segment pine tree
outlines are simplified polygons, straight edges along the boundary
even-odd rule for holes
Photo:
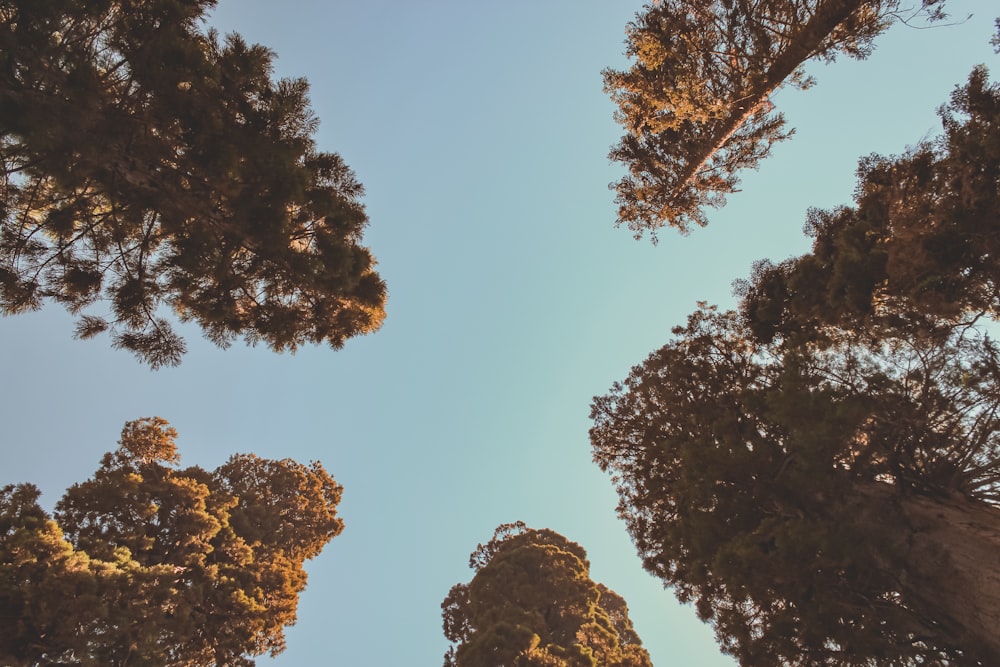
[[[624,163],[629,173],[616,184],[619,224],[626,224],[638,238],[667,224],[686,233],[692,225],[706,225],[703,208],[723,206],[726,195],[736,191],[739,170],[756,167],[768,153],[772,144],[790,137],[781,114],[775,112],[770,98],[783,84],[803,89],[813,83],[803,72],[803,64],[814,59],[829,61],[841,53],[861,59],[870,52],[873,38],[886,29],[899,9],[899,0],[662,0],[647,6],[627,28],[626,54],[635,60],[628,71],[604,71],[605,90],[619,107],[615,117],[627,132],[609,154],[613,160]],[[923,0],[923,10],[929,19],[940,18],[939,0]]]
[[[339,155],[317,151],[313,137],[318,123],[309,107],[305,79],[271,79],[273,53],[234,34],[223,39],[198,27],[214,0],[115,0],[87,3],[64,0],[12,0],[0,10],[0,310],[7,315],[37,309],[46,301],[57,301],[78,316],[77,337],[88,338],[110,329],[114,346],[130,350],[153,367],[177,364],[186,347],[162,312],[169,309],[182,321],[196,321],[210,340],[225,347],[238,337],[290,351],[305,343],[325,342],[338,349],[349,337],[377,330],[384,317],[385,289],[368,250],[359,243],[368,218],[361,203],[362,188]],[[86,311],[97,303],[105,305],[107,313]]]

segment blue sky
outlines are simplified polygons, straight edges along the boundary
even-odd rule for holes
[[[453,583],[469,580],[468,555],[499,523],[518,520],[559,531],[588,549],[594,577],[625,596],[638,631],[657,665],[733,665],[716,647],[711,630],[643,571],[615,510],[617,499],[609,479],[590,462],[588,403],[660,345],[700,300],[732,306],[731,284],[759,258],[781,259],[809,248],[801,229],[806,209],[850,203],[857,158],[872,152],[894,153],[940,130],[935,111],[977,63],[997,64],[988,40],[994,32],[991,2],[948,2],[957,25],[921,30],[898,26],[882,37],[872,58],[810,67],[819,82],[809,92],[781,91],[772,99],[798,133],[743,182],[743,191],[687,238],[665,231],[656,247],[614,227],[613,195],[606,186],[621,173],[605,156],[620,134],[601,86],[600,69],[623,66],[624,27],[640,5],[626,1],[461,2],[221,0],[211,23],[276,50],[277,75],[309,78],[322,150],[340,152],[365,186],[370,225],[366,236],[389,288],[388,318],[381,332],[349,342],[342,351],[311,347],[291,356],[239,345],[225,351],[210,346],[194,327],[181,327],[191,349],[179,368],[151,372],[103,340],[73,341],[71,318],[57,308],[0,320],[3,424],[0,484],[29,481],[39,485],[50,508],[69,484],[88,478],[127,420],[159,414],[177,427],[183,463],[215,467],[236,451],[322,462],[346,489],[340,510],[347,527],[309,567],[310,579],[285,653],[260,665],[437,665],[445,649],[439,605]]]

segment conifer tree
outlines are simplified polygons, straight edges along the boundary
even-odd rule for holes
[[[314,557],[343,527],[335,512],[342,490],[318,463],[303,465],[288,459],[275,461],[239,454],[211,473],[198,467],[179,469],[174,430],[161,418],[130,421],[123,430],[119,449],[106,455],[92,478],[68,489],[51,516],[38,505],[39,490],[28,483],[0,488],[0,663],[14,667],[68,664],[87,666],[175,666],[254,665],[253,656],[279,653],[285,646],[283,628],[295,621],[298,595],[306,585],[305,560]]]
[[[318,151],[313,138],[318,123],[309,106],[305,79],[271,79],[273,53],[234,34],[223,39],[199,25],[215,0],[117,0],[83,3],[66,0],[11,0],[0,9],[0,310],[9,314],[38,309],[47,301],[59,302],[78,317],[76,335],[84,339],[110,330],[114,346],[129,350],[154,368],[178,363],[186,345],[164,315],[169,310],[182,321],[196,321],[210,340],[224,347],[239,337],[283,351],[322,341],[338,349],[349,337],[377,330],[384,317],[385,289],[368,250],[359,243],[368,218],[361,203],[362,188],[339,155]]]
[[[500,525],[489,543],[480,546],[470,557],[470,565],[477,573],[469,584],[455,584],[443,603],[445,636],[453,643],[445,657],[445,667],[545,666],[550,667],[651,667],[649,658],[632,626],[624,600],[606,587],[591,580],[585,551],[579,545],[552,531],[528,529],[523,522]]]
[[[591,439],[596,462],[613,476],[620,498],[619,508],[648,571],[674,587],[679,600],[694,603],[701,618],[713,624],[722,648],[747,666],[788,665],[1000,665],[1000,560],[1000,348],[976,329],[955,330],[947,340],[840,336],[835,345],[785,348],[756,340],[737,314],[704,307],[674,330],[674,339],[633,370],[627,379],[593,402]]]
[[[619,224],[626,224],[638,237],[668,225],[687,233],[691,226],[707,224],[703,208],[723,206],[727,194],[736,191],[739,170],[755,167],[768,153],[772,144],[791,136],[770,98],[781,85],[806,88],[813,83],[802,68],[809,59],[833,60],[839,53],[862,59],[871,51],[872,41],[900,11],[899,0],[661,0],[646,6],[627,27],[626,54],[635,61],[627,71],[604,71],[605,90],[618,106],[616,118],[627,132],[609,154],[613,160],[624,163],[629,173],[616,184]],[[923,0],[922,8],[929,20],[942,17],[939,0]]]
[[[1000,318],[1000,236],[997,232],[1000,215],[1000,85],[989,82],[986,68],[976,67],[966,85],[955,89],[949,104],[940,110],[945,134],[933,141],[925,141],[899,157],[870,156],[861,161],[855,206],[828,211],[810,210],[806,228],[814,238],[812,253],[777,264],[758,262],[751,280],[740,284],[741,310],[755,335],[762,340],[783,339],[787,344],[825,340],[841,330],[867,331],[873,336],[907,332],[922,336],[947,334],[950,329],[983,317]]]

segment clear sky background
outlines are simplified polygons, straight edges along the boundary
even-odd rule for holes
[[[341,352],[317,347],[282,356],[263,348],[216,349],[192,326],[180,327],[191,349],[180,367],[152,372],[102,338],[74,342],[72,319],[54,305],[36,313],[0,319],[0,485],[28,480],[40,486],[49,509],[69,484],[89,478],[127,420],[158,414],[177,427],[183,464],[214,468],[235,452],[320,461],[346,489],[340,510],[347,527],[309,567],[310,577],[285,653],[260,665],[439,665],[445,648],[439,605],[453,583],[469,580],[468,554],[501,523],[517,520],[558,531],[588,549],[592,576],[625,596],[636,628],[658,667],[733,665],[716,647],[711,630],[643,570],[615,509],[617,498],[609,479],[590,461],[589,402],[661,345],[701,300],[732,307],[731,284],[759,258],[785,259],[810,247],[801,230],[807,208],[850,204],[857,158],[873,152],[896,153],[941,129],[934,111],[977,63],[998,64],[989,42],[997,6],[985,0],[949,0],[948,9],[959,25],[917,31],[899,24],[881,38],[871,59],[811,66],[819,84],[808,92],[782,90],[772,99],[798,133],[743,182],[743,191],[687,238],[666,230],[656,247],[614,227],[613,193],[606,188],[621,172],[605,156],[620,134],[599,76],[603,67],[623,67],[624,27],[640,6],[627,0],[516,0],[512,2],[364,0],[322,1],[222,0],[211,22],[222,32],[236,31],[277,51],[277,75],[308,77],[320,125],[319,148],[340,153],[365,185],[370,224],[366,236],[389,288],[388,318],[381,332],[349,342]]]

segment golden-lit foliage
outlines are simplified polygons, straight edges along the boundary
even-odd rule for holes
[[[453,643],[445,657],[445,665],[453,667],[494,667],[498,665],[549,667],[651,667],[649,657],[632,627],[624,600],[612,591],[590,579],[586,553],[579,545],[550,530],[532,530],[519,522],[500,526],[489,543],[480,546],[470,557],[470,566],[477,572],[471,582],[454,586],[443,603],[445,636]]]
[[[307,466],[289,460],[273,461],[238,454],[212,473],[197,467],[179,469],[174,430],[160,417],[129,422],[123,430],[119,449],[106,455],[92,478],[68,489],[51,517],[38,506],[39,490],[28,484],[4,487],[0,498],[0,662],[16,667],[45,664],[119,665],[254,665],[251,657],[284,649],[284,627],[295,622],[298,595],[307,584],[303,561],[316,555],[343,527],[335,512],[342,490],[317,462]]]
[[[686,233],[692,225],[706,225],[704,208],[724,205],[726,195],[736,191],[739,170],[756,167],[769,152],[771,145],[790,136],[781,114],[774,112],[770,98],[780,86],[806,87],[813,82],[803,74],[803,63],[813,59],[832,60],[838,53],[862,58],[870,51],[872,39],[887,27],[900,4],[897,0],[661,0],[645,7],[627,27],[626,53],[634,62],[626,71],[607,70],[604,74],[605,89],[618,107],[616,118],[626,132],[609,157],[624,164],[629,172],[616,185],[619,224],[625,224],[639,237],[667,225]],[[936,0],[925,0],[923,8],[930,19],[940,18]]]
[[[47,301],[59,302],[78,317],[76,336],[85,339],[110,330],[114,347],[128,349],[153,367],[178,364],[186,346],[161,311],[197,322],[211,341],[225,347],[238,338],[292,352],[305,343],[326,343],[339,349],[349,337],[375,331],[384,319],[385,287],[375,271],[372,255],[360,243],[367,218],[361,200],[363,189],[338,154],[318,152],[313,139],[318,123],[310,110],[305,79],[271,79],[273,52],[231,34],[224,40],[198,27],[214,0],[164,0],[81,3],[70,0],[15,0],[0,17],[0,310],[9,315],[39,308]],[[108,312],[90,312],[102,304]]]

